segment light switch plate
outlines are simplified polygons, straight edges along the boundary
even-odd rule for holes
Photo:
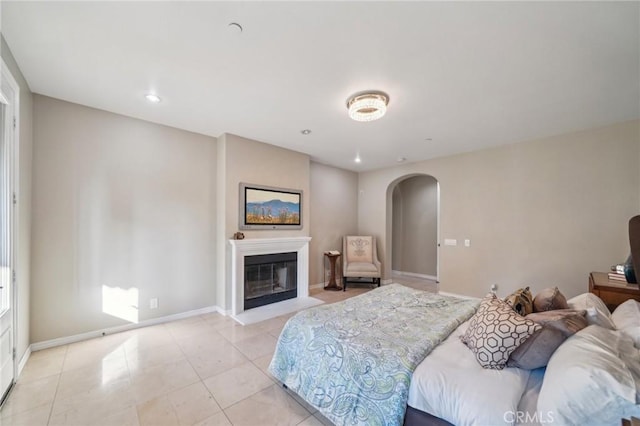
[[[457,246],[457,240],[455,239],[445,239],[444,242],[445,245],[448,246]]]
[[[469,239],[465,239],[464,242],[465,247],[470,247],[470,241]]]

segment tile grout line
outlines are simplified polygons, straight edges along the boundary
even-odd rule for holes
[[[129,381],[129,386],[132,386],[133,382],[133,380],[129,363],[129,359],[126,348],[122,344],[122,349],[124,356],[125,363],[127,370],[127,374]],[[137,405],[136,401],[134,400],[133,406],[133,410],[135,414],[138,426],[140,426],[140,418],[138,414]]]
[[[68,353],[68,344],[67,346],[64,355],[64,359],[62,364],[60,373],[58,375],[58,381],[57,379],[56,387],[50,409],[49,411],[49,415],[47,419],[47,425],[52,422],[51,421],[52,415],[53,413],[53,409],[55,405],[58,391],[63,371],[64,371],[64,365],[66,361]]]

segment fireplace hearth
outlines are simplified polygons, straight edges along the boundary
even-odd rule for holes
[[[297,297],[297,252],[289,252],[287,253],[280,253],[250,256],[246,256],[244,260],[244,306],[245,310]]]

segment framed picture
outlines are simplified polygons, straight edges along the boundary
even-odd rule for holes
[[[302,203],[302,190],[279,188],[244,183],[240,183],[239,229],[302,229],[301,213]]]

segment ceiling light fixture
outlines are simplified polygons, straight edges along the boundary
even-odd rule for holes
[[[159,103],[161,100],[161,98],[157,95],[150,93],[145,95],[145,99],[150,102],[153,103]]]
[[[361,159],[359,155],[357,155],[354,160],[357,163],[361,163]]]
[[[349,115],[354,121],[366,122],[376,120],[385,115],[390,96],[382,92],[376,91],[369,91],[367,92],[362,92],[352,95],[347,102],[347,107],[349,111]]]
[[[309,129],[304,129],[303,131],[302,129],[300,133],[304,135],[308,135],[312,133],[313,132]]]

